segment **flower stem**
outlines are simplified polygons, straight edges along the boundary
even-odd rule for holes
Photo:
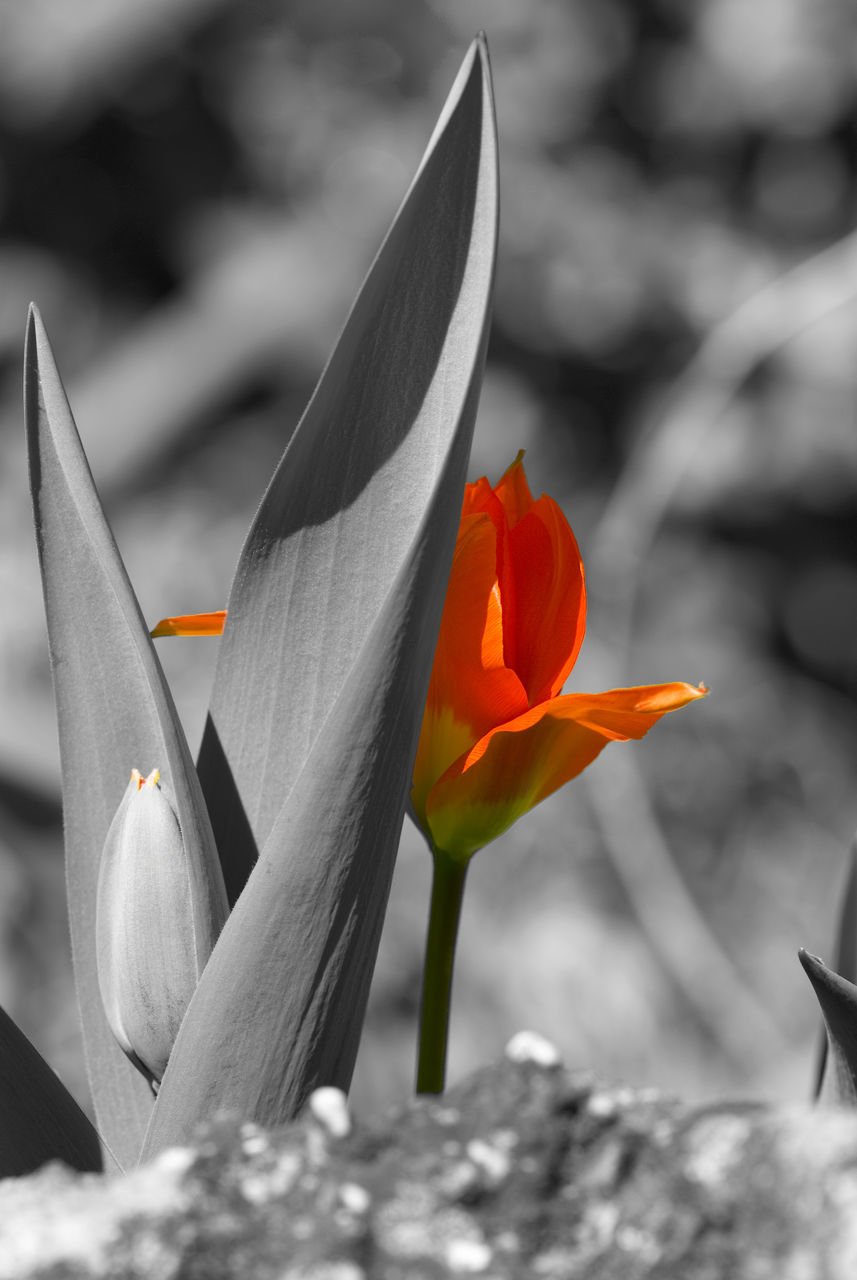
[[[447,1039],[456,937],[467,867],[467,863],[458,863],[439,850],[433,848],[434,873],[424,968],[418,1067],[416,1093],[442,1093],[444,1086]]]

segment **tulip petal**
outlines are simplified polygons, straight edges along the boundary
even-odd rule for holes
[[[478,513],[462,517],[446,597],[413,777],[414,787],[411,797],[417,818],[423,820],[425,800],[430,788],[448,767],[492,726],[514,718],[527,710],[527,697],[518,676],[504,665],[503,617],[497,585],[497,529],[487,513]]]
[[[523,464],[524,450],[520,450],[516,458],[500,479],[494,491],[504,510],[510,528],[514,528],[535,506],[535,501],[529,488]]]
[[[516,610],[513,569],[509,545],[509,524],[505,508],[487,479],[483,476],[476,483],[466,485],[462,516],[462,522],[468,515],[479,513],[489,516],[496,530],[495,567],[494,574],[499,591],[498,605],[501,611],[502,623],[503,660],[506,667],[514,671],[516,667]]]
[[[502,505],[486,477],[481,477],[477,482],[466,484],[463,502],[462,519],[470,515],[481,513],[489,514],[494,522],[499,532],[505,527],[506,519]]]
[[[516,524],[510,520],[509,548],[515,605],[515,668],[527,692],[529,704],[533,706],[557,695],[565,682],[577,658],[584,636],[586,611],[583,563],[575,537],[562,511],[553,499],[544,494]]]
[[[431,790],[426,803],[427,820],[435,846],[457,859],[465,859],[498,836],[527,811],[578,774],[593,761],[610,740],[640,739],[663,715],[703,696],[708,691],[682,682],[609,691],[601,694],[570,694],[551,699],[487,733],[468,753],[458,759]]]
[[[531,707],[559,693],[577,659],[585,630],[586,605],[583,564],[577,542],[559,505],[545,494],[535,501],[530,491],[523,464],[523,450],[493,489],[485,478],[468,487],[464,508],[465,514],[479,510],[490,515],[498,531],[497,571],[502,595],[505,664],[519,674]]]
[[[222,634],[226,616],[225,609],[208,613],[175,616],[162,619],[150,632],[152,638],[168,636],[218,636]]]

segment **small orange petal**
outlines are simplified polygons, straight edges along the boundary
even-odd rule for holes
[[[162,619],[150,633],[153,638],[168,636],[212,636],[222,634],[226,613],[225,609],[208,613],[176,616]]]
[[[478,481],[466,484],[464,494],[462,510],[462,519],[470,515],[483,513],[489,514],[497,525],[501,526],[505,520],[502,504],[496,496],[492,487],[486,477],[482,477]]]
[[[489,731],[471,750],[457,759],[429,792],[425,809],[427,827],[436,846],[461,861],[498,836],[535,805],[576,776],[593,761],[609,741],[643,737],[663,715],[705,695],[706,688],[676,683],[615,690],[593,695],[575,694],[556,697]]]

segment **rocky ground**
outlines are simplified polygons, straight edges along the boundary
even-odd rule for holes
[[[143,1169],[109,1180],[51,1165],[32,1177],[0,1183],[0,1279],[8,1280],[192,1280],[423,1280],[472,1274],[494,1280],[534,1277],[603,1280],[852,1280],[857,1270],[857,1118],[851,1113],[733,1103],[690,1106],[652,1090],[609,1087],[584,1074],[565,1071],[552,1044],[523,1032],[508,1044],[505,1057],[436,1100],[419,1099],[371,1123],[351,1119],[339,1091],[319,1090],[300,1122],[274,1133],[226,1118],[202,1132],[191,1148],[169,1150]]]

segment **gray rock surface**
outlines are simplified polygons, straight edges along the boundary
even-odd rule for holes
[[[56,1163],[29,1177],[0,1182],[0,1279],[7,1280],[113,1277],[129,1280],[220,1280],[419,1280],[437,1277],[558,1277],[573,1280],[853,1280],[857,1275],[857,1113],[732,1103],[693,1108],[649,1090],[604,1087],[588,1076],[564,1071],[545,1042],[522,1034],[512,1042],[505,1058],[436,1100],[417,1100],[374,1124],[351,1123],[340,1093],[320,1090],[300,1122],[275,1133],[225,1118],[206,1129],[192,1148],[169,1150],[148,1166],[114,1179],[75,1174]]]

